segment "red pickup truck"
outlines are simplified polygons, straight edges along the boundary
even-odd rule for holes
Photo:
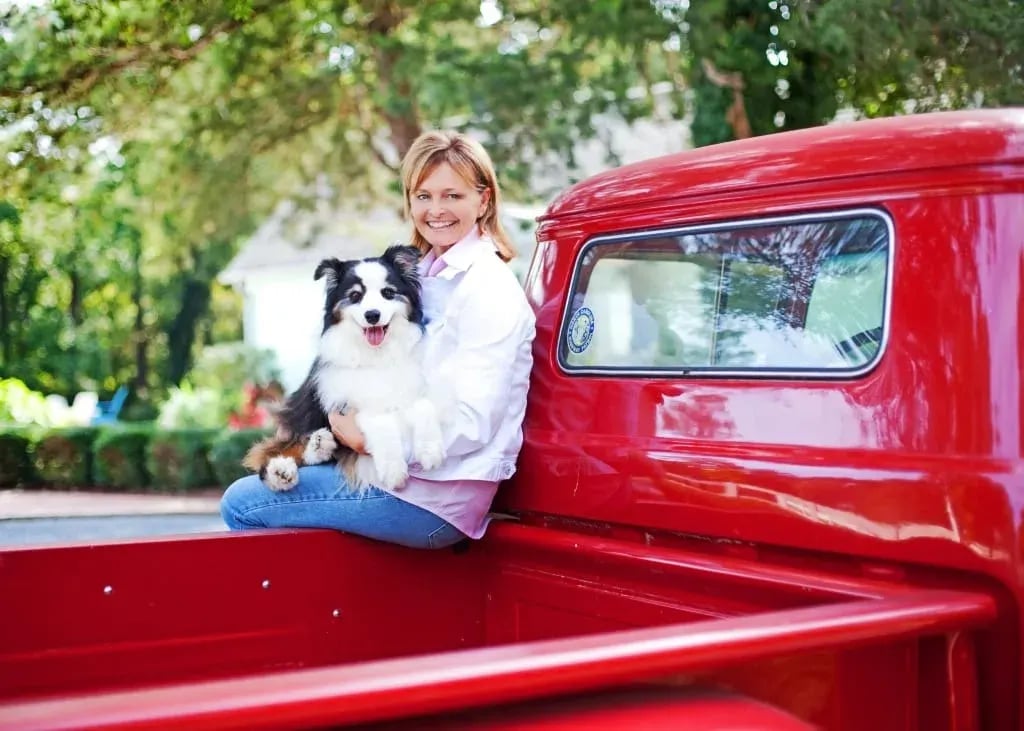
[[[414,551],[326,531],[271,531],[0,550],[0,728],[301,728],[322,727],[502,729],[538,728],[839,729],[845,731],[1022,729],[1022,602],[1024,598],[1024,109],[925,115],[837,125],[708,147],[603,173],[566,190],[540,219],[537,248],[524,286],[538,318],[534,371],[519,471],[498,493],[498,517],[483,540],[438,552]]]

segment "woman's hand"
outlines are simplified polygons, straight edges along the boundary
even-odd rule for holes
[[[365,437],[355,421],[355,411],[344,414],[334,412],[330,413],[328,417],[332,433],[337,441],[360,454],[367,454],[366,449]]]

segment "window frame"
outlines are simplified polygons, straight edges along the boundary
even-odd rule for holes
[[[893,270],[897,247],[895,229],[891,216],[883,208],[859,207],[840,210],[733,219],[708,223],[638,230],[598,235],[586,241],[577,254],[564,303],[556,341],[556,360],[559,370],[566,376],[605,376],[659,378],[736,378],[756,380],[773,379],[830,380],[849,380],[865,376],[877,367],[886,352],[891,332],[891,309]],[[880,343],[874,357],[866,363],[848,368],[829,368],[815,367],[799,368],[691,366],[634,367],[630,366],[574,366],[567,363],[569,323],[575,313],[571,307],[587,255],[599,247],[657,238],[704,234],[762,226],[781,226],[793,224],[819,223],[869,217],[876,218],[884,224],[888,238]]]

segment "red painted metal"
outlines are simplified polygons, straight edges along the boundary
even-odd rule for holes
[[[544,218],[561,220],[575,215],[590,219],[594,212],[623,208],[631,219],[639,206],[666,201],[674,203],[685,197],[712,196],[717,200],[777,186],[842,182],[845,186],[858,176],[893,178],[904,172],[929,171],[939,177],[945,170],[965,166],[1012,164],[1024,162],[1024,108],[895,117],[850,125],[824,126],[709,146],[622,167],[596,175],[564,192],[550,206]]]
[[[717,691],[644,688],[535,702],[434,717],[418,717],[405,724],[388,724],[382,727],[390,731],[443,729],[447,731],[543,731],[554,730],[621,731],[625,729],[642,729],[646,731],[676,731],[680,729],[729,731],[811,731],[814,727],[774,708],[747,698]]]
[[[498,508],[517,514],[521,523],[496,525],[465,553],[412,551],[317,530],[0,551],[0,728],[294,727],[401,719],[649,681],[664,687],[718,687],[761,701],[816,726],[843,731],[1021,729],[1024,619],[1024,388],[1024,109],[901,118],[790,133],[692,152],[594,177],[566,192],[544,216],[526,290],[538,316],[534,369],[519,473],[499,494]],[[860,378],[829,380],[568,377],[557,366],[554,347],[576,254],[595,235],[864,206],[885,210],[895,225],[891,333],[878,367]],[[516,712],[536,719],[543,709],[533,704]]]
[[[746,561],[520,525],[497,525],[486,545],[461,555],[385,549],[369,541],[318,531],[105,545],[78,555],[77,582],[51,601],[33,579],[73,554],[72,548],[7,551],[0,567],[0,588],[49,613],[59,606],[95,607],[55,643],[41,618],[17,617],[22,633],[7,632],[0,647],[0,682],[11,697],[0,709],[0,728],[261,728],[360,723],[602,688],[643,680],[679,683],[681,675],[721,671],[810,652],[827,653],[841,672],[856,672],[859,648],[883,647],[880,658],[912,652],[920,639],[985,626],[996,616],[995,601],[979,592],[920,589],[781,566],[757,565]],[[232,565],[241,570],[220,574],[218,603],[190,608],[170,601],[176,593],[197,597],[197,574]],[[467,649],[458,632],[475,626],[490,647]],[[157,584],[133,584],[141,566],[161,569]],[[876,673],[857,682],[877,693],[893,681]],[[916,662],[893,671],[901,682],[915,682]],[[788,695],[777,690],[767,698],[785,709]],[[160,614],[127,622],[149,605]],[[437,654],[437,637],[446,637],[452,651]],[[853,723],[850,729],[906,728]],[[366,650],[379,642],[385,647],[372,660]],[[529,621],[531,610],[541,610],[544,623]],[[445,616],[471,606],[476,615]],[[208,571],[196,573],[194,560],[201,557]],[[76,679],[83,694],[65,695]],[[456,599],[443,590],[465,586]],[[423,653],[424,634],[436,645]],[[123,573],[119,580],[108,579],[115,566]],[[124,609],[111,606],[116,595],[126,603]],[[220,658],[219,678],[208,671]],[[369,588],[379,578],[385,588]],[[93,604],[83,594],[99,595]]]
[[[499,498],[501,508],[537,522],[656,541],[692,540],[757,558],[786,555],[788,561],[831,562],[851,570],[866,563],[909,577],[982,576],[1004,598],[1000,639],[980,648],[980,695],[987,728],[1020,728],[1024,573],[1024,415],[1024,237],[1024,109],[907,117],[814,129],[697,150],[596,176],[565,192],[542,219],[538,248],[525,288],[538,316],[534,371],[519,474]],[[576,256],[585,241],[599,235],[866,206],[882,209],[892,217],[896,229],[890,342],[880,363],[869,375],[844,381],[689,378],[622,378],[564,375],[557,366],[554,347]]]

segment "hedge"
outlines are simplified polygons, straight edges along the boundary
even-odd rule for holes
[[[211,444],[220,431],[212,429],[180,429],[154,432],[148,446],[146,466],[154,485],[178,491],[182,491],[197,487],[205,487],[217,484],[208,461],[208,455]]]
[[[150,476],[146,466],[148,448],[154,430],[148,425],[129,425],[104,428],[94,442],[93,451],[94,477],[97,485],[124,489],[146,487],[150,482]]]
[[[188,429],[162,430],[152,423],[118,423],[113,425],[49,429],[12,427],[8,429],[0,428],[0,489],[22,486],[88,489],[92,487],[123,490],[146,489],[159,492],[179,492],[200,487],[225,487],[248,472],[241,466],[241,460],[252,444],[270,434],[271,430]]]
[[[33,460],[35,471],[41,481],[50,485],[65,487],[83,487],[93,484],[92,463],[92,447],[97,435],[97,429],[89,427],[72,427],[52,430],[45,433],[35,446]]]
[[[33,482],[34,472],[32,464],[32,453],[33,441],[27,432],[11,430],[0,432],[0,488],[7,487],[15,487]]]
[[[241,465],[242,460],[249,449],[256,442],[273,433],[273,430],[253,429],[246,429],[237,431],[225,431],[215,438],[209,452],[209,462],[214,476],[218,484],[225,487],[239,478],[249,474],[248,470]]]

